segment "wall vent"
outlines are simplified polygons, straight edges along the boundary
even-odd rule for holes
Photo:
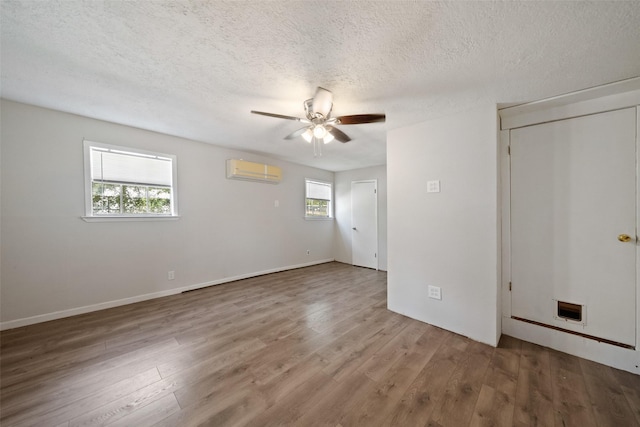
[[[583,308],[584,306],[580,304],[571,303],[563,301],[557,301],[556,313],[556,317],[560,319],[568,320],[581,323],[584,323]]]

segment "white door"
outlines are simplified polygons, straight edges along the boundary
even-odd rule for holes
[[[511,220],[512,316],[566,329],[628,345],[635,346],[636,308],[636,195],[637,187],[636,164],[636,108],[620,110],[553,122],[512,130],[510,137],[511,167]],[[558,302],[573,304],[582,311],[579,317],[558,312]]]
[[[377,251],[378,246],[377,225],[377,180],[371,180],[369,181],[353,181],[351,185],[352,215],[352,261],[353,265],[377,269],[378,265]]]

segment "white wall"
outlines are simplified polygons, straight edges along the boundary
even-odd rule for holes
[[[1,208],[2,250],[0,291],[2,328],[12,327],[177,292],[184,289],[333,259],[334,221],[304,221],[304,177],[333,181],[334,173],[170,136],[3,100],[1,105],[2,141],[1,174]],[[88,223],[79,218],[84,214],[83,139],[178,155],[179,221]],[[283,181],[278,185],[226,180],[225,159],[238,157],[277,165],[283,169]],[[175,270],[175,281],[167,281],[168,270]],[[274,207],[274,200],[279,200],[279,208]]]
[[[497,345],[501,333],[498,321],[499,243],[497,124],[496,105],[488,105],[484,108],[389,131],[387,142],[388,213],[388,308],[405,315],[450,330],[491,345]],[[427,285],[441,286],[442,300],[428,299]],[[440,180],[441,193],[427,193],[426,188],[429,180]]]
[[[386,165],[372,167],[335,173],[334,193],[336,202],[335,216],[336,220],[336,235],[334,249],[335,260],[352,265],[352,252],[351,239],[352,235],[351,222],[351,182],[362,180],[377,180],[378,208],[378,269],[387,271],[387,186]]]

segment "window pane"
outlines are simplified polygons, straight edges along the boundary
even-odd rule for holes
[[[149,187],[148,192],[149,212],[156,214],[171,214],[171,188],[155,187]]]
[[[326,200],[314,199],[306,198],[306,216],[317,217],[329,217],[330,213],[330,202]]]
[[[92,185],[92,208],[94,214],[117,214],[121,212],[120,205],[120,201],[121,185],[115,184],[107,184],[94,182]]]
[[[332,218],[332,184],[328,182],[317,181],[308,179],[305,179],[305,202],[306,206],[305,213],[305,217],[326,218]]]
[[[176,167],[176,156],[169,154],[163,154],[106,144],[96,143],[84,140],[85,166],[90,173],[91,180],[87,180],[85,189],[89,202],[87,206],[87,215],[177,215],[175,196],[176,196],[174,171]]]
[[[148,212],[147,205],[147,188],[142,186],[135,186],[123,185],[123,195],[122,199],[123,207],[123,213],[128,214],[139,214]]]

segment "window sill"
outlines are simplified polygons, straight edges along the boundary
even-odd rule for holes
[[[112,222],[145,221],[171,221],[180,219],[180,216],[155,216],[152,215],[148,216],[83,216],[80,218],[86,222]]]
[[[306,217],[305,215],[304,219],[310,221],[330,221],[334,220],[334,217]]]

